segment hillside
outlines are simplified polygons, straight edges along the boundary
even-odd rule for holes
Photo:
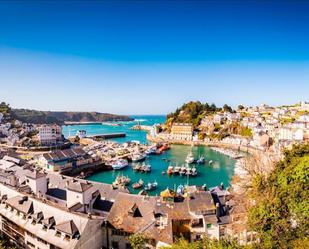
[[[41,111],[25,109],[12,109],[11,113],[13,117],[23,122],[40,124],[41,123],[53,123],[62,124],[66,121],[83,122],[96,122],[119,121],[129,121],[134,120],[128,116],[122,115],[118,115],[105,113],[93,112],[63,112],[45,111]]]

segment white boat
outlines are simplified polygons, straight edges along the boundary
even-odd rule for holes
[[[156,154],[157,148],[158,147],[154,146],[149,148],[144,152],[148,155],[153,154]]]
[[[156,181],[152,183],[148,183],[145,187],[144,190],[147,191],[151,191],[156,189],[158,185],[158,184]]]
[[[205,163],[205,157],[204,156],[200,156],[198,160],[196,162],[197,164],[201,164]]]
[[[180,175],[182,175],[186,174],[186,169],[188,169],[184,166],[182,166],[179,172]]]
[[[112,168],[115,170],[123,169],[124,167],[128,166],[128,161],[124,159],[120,159],[118,160],[114,163],[112,164]]]
[[[210,159],[209,164],[212,164],[214,162],[211,160]]]
[[[194,166],[191,170],[191,176],[196,176],[197,175],[197,171],[195,167]]]
[[[187,156],[185,162],[188,164],[192,164],[194,161],[194,157],[192,151],[190,151],[190,152]]]
[[[133,154],[132,158],[132,162],[137,162],[142,161],[146,159],[146,154]]]
[[[144,162],[141,167],[140,170],[141,171],[146,172],[150,172],[151,170],[151,165],[149,164],[147,164]]]

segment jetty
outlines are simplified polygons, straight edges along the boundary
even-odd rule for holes
[[[100,139],[106,139],[115,138],[126,137],[126,133],[108,133],[104,134],[100,134],[92,135],[88,135],[87,138]]]

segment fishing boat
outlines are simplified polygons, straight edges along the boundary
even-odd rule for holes
[[[174,167],[170,165],[167,170],[167,174],[170,175],[174,173]]]
[[[124,168],[124,167],[128,166],[128,161],[124,159],[120,159],[118,160],[114,163],[112,164],[112,168],[115,170],[119,170]]]
[[[204,156],[200,156],[198,160],[195,162],[198,164],[204,164],[205,162],[205,157]]]
[[[185,162],[188,164],[192,164],[194,161],[194,157],[192,151],[190,151],[190,152],[187,156]]]
[[[165,151],[170,149],[170,145],[166,143],[167,144],[164,144],[158,149],[161,153]]]
[[[142,179],[139,180],[139,181],[132,184],[132,188],[134,189],[138,189],[142,187],[144,183]]]
[[[146,159],[146,154],[136,153],[138,154],[133,154],[132,157],[132,162],[137,162],[142,161]]]
[[[184,166],[182,166],[179,172],[180,175],[184,175],[186,173],[186,169],[188,169]]]
[[[118,175],[112,185],[115,187],[123,186],[127,186],[130,183],[131,179],[129,177],[125,176],[120,176]]]
[[[152,183],[151,182],[147,184],[144,188],[145,191],[151,191],[156,189],[158,185],[158,184],[156,181]]]

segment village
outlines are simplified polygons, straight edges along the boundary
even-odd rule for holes
[[[199,186],[184,186],[176,191],[168,188],[157,196],[150,196],[144,192],[140,194],[131,194],[125,185],[118,186],[86,180],[85,172],[111,169],[112,163],[123,158],[134,160],[134,156],[142,156],[153,149],[153,145],[145,145],[135,142],[131,142],[122,144],[106,140],[98,141],[87,136],[86,131],[80,130],[75,136],[65,139],[62,133],[62,127],[56,124],[25,124],[17,120],[9,119],[7,115],[0,113],[1,152],[0,157],[0,214],[0,230],[20,247],[37,248],[107,248],[122,249],[131,248],[129,240],[130,235],[141,233],[145,235],[147,248],[158,248],[171,245],[181,236],[190,241],[196,241],[205,237],[218,240],[233,236],[240,244],[249,244],[257,241],[257,234],[243,226],[244,208],[235,192],[239,184],[234,184],[228,189],[222,184],[215,187]],[[197,128],[189,123],[173,123],[170,130],[164,130],[165,124],[159,124],[149,127],[148,140],[160,143],[168,148],[168,144],[177,143],[212,146],[216,151],[237,158],[240,150],[250,153],[252,149],[260,152],[267,151],[280,156],[283,150],[297,143],[303,143],[309,139],[309,104],[303,102],[296,106],[274,108],[264,105],[253,108],[240,108],[234,112],[219,111],[213,114],[204,116]],[[246,182],[248,173],[243,166],[243,159],[239,159],[234,172]],[[225,129],[236,123],[246,133],[233,135],[233,130]],[[227,133],[220,139],[218,135],[222,135],[222,130]]]

